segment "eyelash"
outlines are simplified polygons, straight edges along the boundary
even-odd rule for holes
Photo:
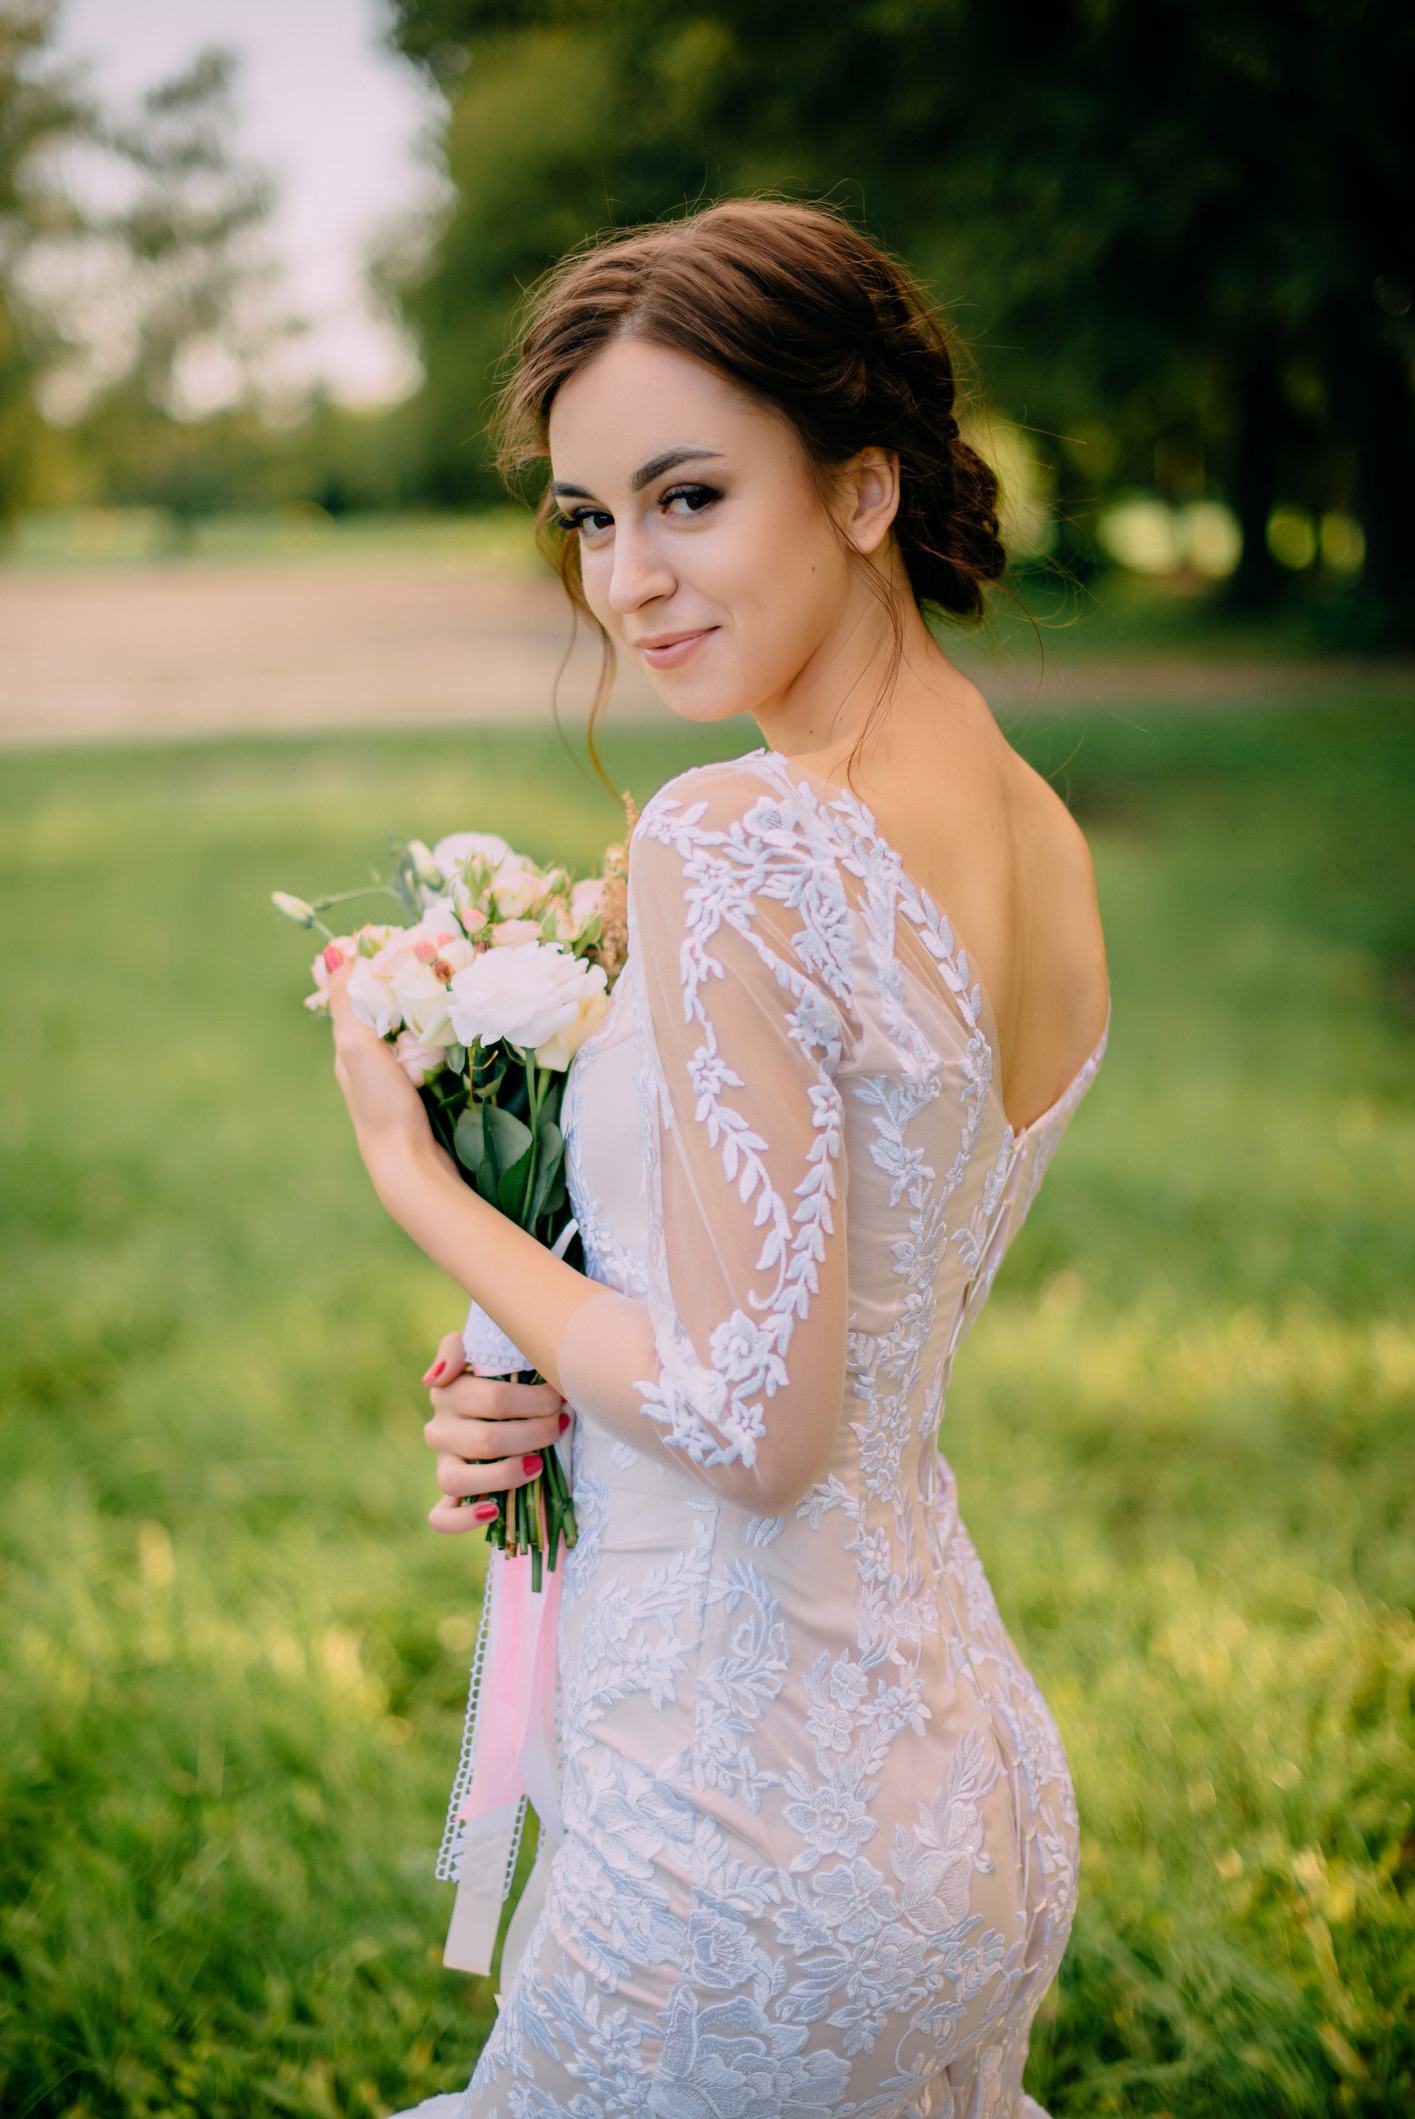
[[[697,500],[699,504],[688,511],[693,515],[703,512],[706,507],[722,497],[719,489],[705,484],[694,482],[673,487],[660,496],[658,505],[662,510],[675,500],[686,499]],[[555,527],[567,533],[581,530],[593,517],[605,515],[607,511],[585,506],[568,512],[558,511],[553,519]]]

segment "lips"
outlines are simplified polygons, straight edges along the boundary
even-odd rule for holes
[[[649,668],[660,669],[675,668],[685,663],[716,628],[707,627],[697,629],[652,636],[634,644]]]

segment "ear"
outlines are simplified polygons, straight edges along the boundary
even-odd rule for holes
[[[897,514],[900,498],[899,458],[895,452],[869,447],[842,467],[839,475],[842,506],[841,526],[850,542],[863,557],[874,553],[883,543]]]

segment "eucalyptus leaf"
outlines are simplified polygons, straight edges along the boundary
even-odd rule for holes
[[[557,1216],[561,1210],[568,1202],[568,1194],[564,1178],[563,1161],[561,1167],[557,1170],[552,1186],[540,1209],[540,1214],[552,1217]]]
[[[522,1205],[530,1176],[534,1150],[529,1146],[524,1155],[502,1175],[498,1189],[498,1203],[502,1212],[518,1223],[522,1223]]]
[[[533,1229],[544,1210],[554,1181],[559,1173],[565,1151],[565,1142],[559,1127],[552,1122],[543,1121],[537,1135],[539,1158],[536,1180],[525,1225]]]
[[[454,1145],[458,1160],[475,1175],[480,1172],[487,1153],[484,1120],[487,1107],[479,1104],[470,1104],[457,1121],[454,1133]]]
[[[509,1174],[532,1147],[533,1137],[530,1128],[511,1112],[498,1105],[482,1104],[485,1135],[489,1149],[494,1156],[499,1174]]]

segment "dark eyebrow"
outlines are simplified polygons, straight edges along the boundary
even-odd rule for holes
[[[717,460],[722,452],[686,448],[668,451],[644,465],[631,476],[630,483],[631,490],[637,492],[642,490],[663,474],[687,462]]]
[[[685,463],[720,459],[721,452],[688,448],[681,448],[668,451],[650,461],[633,474],[629,483],[632,491],[639,492],[661,476]],[[585,489],[563,482],[553,482],[548,489],[551,497],[590,500],[593,496]]]

